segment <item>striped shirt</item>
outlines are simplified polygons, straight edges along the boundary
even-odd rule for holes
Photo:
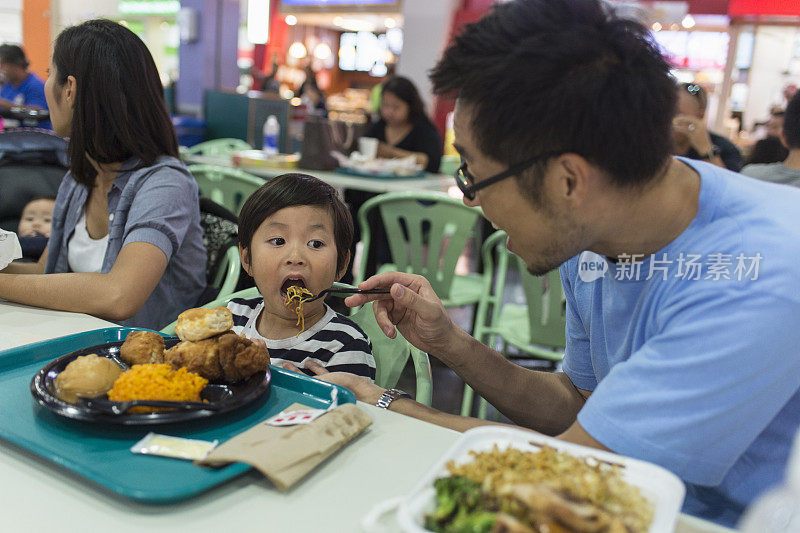
[[[372,347],[369,338],[353,321],[337,313],[326,304],[326,312],[321,320],[297,336],[276,340],[264,338],[256,329],[258,318],[264,306],[262,297],[250,299],[234,298],[227,305],[233,316],[233,331],[248,338],[264,340],[270,355],[271,364],[278,366],[285,361],[293,363],[310,375],[314,375],[304,368],[308,361],[317,362],[332,372],[340,371],[351,373],[375,380],[375,360],[371,353]]]

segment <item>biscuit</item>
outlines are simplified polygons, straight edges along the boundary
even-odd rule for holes
[[[119,352],[121,360],[131,366],[137,364],[163,363],[165,344],[162,336],[155,332],[151,331],[134,331],[129,333],[121,347]]]
[[[226,307],[217,307],[212,309],[204,308],[195,308],[187,310],[179,315],[175,328],[176,335],[183,341],[198,341],[209,338],[229,330],[233,327],[233,318],[231,313]]]

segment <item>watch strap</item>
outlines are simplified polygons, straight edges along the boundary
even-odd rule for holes
[[[387,409],[391,403],[395,400],[399,398],[406,398],[411,399],[411,396],[403,391],[398,389],[389,389],[384,392],[380,397],[376,403],[376,406],[380,408]]]

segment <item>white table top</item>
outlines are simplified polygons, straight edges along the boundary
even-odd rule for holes
[[[85,314],[36,308],[0,300],[0,351],[31,343],[50,339],[83,331],[118,326],[116,324]]]
[[[375,178],[355,176],[329,171],[294,169],[283,169],[260,167],[243,166],[235,167],[251,174],[269,179],[288,172],[303,172],[311,175],[335,187],[343,189],[352,189],[378,193],[393,192],[416,191],[424,190],[431,191],[448,192],[452,189],[454,194],[460,195],[452,176],[448,176],[440,174],[429,174],[424,178],[391,179]],[[207,164],[233,167],[230,158],[199,156],[188,156],[183,159],[189,164]]]
[[[144,505],[119,497],[13,445],[0,441],[0,498],[3,510],[0,514],[0,531],[19,531],[31,529],[65,532],[90,531],[137,532],[190,531],[194,533],[230,531],[359,532],[361,519],[376,503],[408,493],[456,440],[459,433],[358,402],[373,419],[373,424],[359,437],[332,457],[287,493],[282,494],[260,475],[252,472],[183,503],[161,506]],[[112,326],[109,322],[85,315],[46,310],[0,301],[0,340],[2,349],[77,332]],[[729,531],[709,523],[682,515],[676,533],[716,533]],[[387,531],[397,531],[396,526],[390,526]]]

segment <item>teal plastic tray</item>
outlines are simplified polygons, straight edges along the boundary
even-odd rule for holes
[[[214,417],[176,424],[142,427],[106,426],[64,418],[38,405],[30,393],[30,380],[46,362],[81,348],[123,340],[129,332],[140,328],[117,328],[95,330],[28,345],[0,352],[0,437],[119,495],[147,504],[167,504],[187,499],[244,474],[252,468],[239,462],[216,470],[199,467],[187,461],[131,453],[129,448],[150,431],[175,436],[223,442],[281,411],[292,403],[299,402],[312,407],[325,408],[330,405],[331,388],[338,388],[338,403],[355,403],[355,397],[349,390],[272,366],[272,381],[269,396],[233,412]]]

